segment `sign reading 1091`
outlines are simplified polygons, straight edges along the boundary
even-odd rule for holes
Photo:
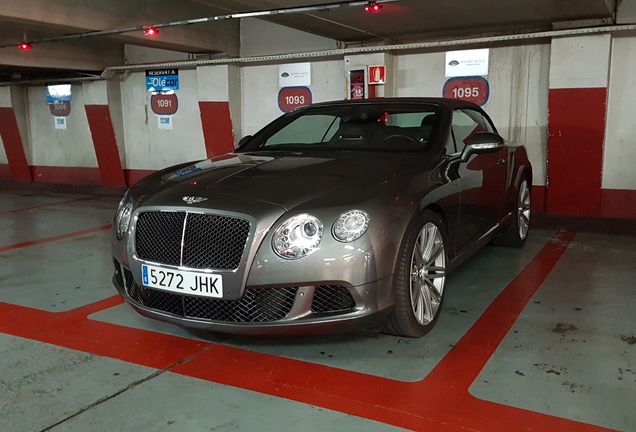
[[[152,70],[146,70],[146,85],[147,91],[158,91],[179,90],[179,82],[178,69],[156,69]]]

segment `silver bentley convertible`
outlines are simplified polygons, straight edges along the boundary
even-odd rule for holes
[[[191,328],[246,334],[304,334],[349,331],[371,328],[398,335],[419,338],[434,326],[443,300],[448,273],[467,256],[489,241],[505,246],[522,247],[529,233],[532,169],[524,147],[506,144],[485,112],[477,105],[459,100],[432,98],[406,98],[331,102],[307,106],[285,114],[254,135],[243,138],[235,151],[220,157],[178,165],[156,172],[130,188],[121,199],[112,230],[113,280],[118,291],[133,308],[145,316]]]

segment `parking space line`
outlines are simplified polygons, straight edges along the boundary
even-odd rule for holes
[[[45,204],[23,208],[21,208],[0,212],[0,215],[10,214],[15,213],[26,211],[36,210],[48,207],[58,206],[62,206],[72,204],[79,202],[93,200],[97,200],[103,198],[100,196],[94,196],[90,197],[87,197],[70,200],[52,203]]]
[[[440,431],[539,432],[609,432],[609,429],[478,399],[470,395],[469,388],[517,319],[526,305],[557,264],[574,238],[575,234],[559,232],[556,239],[549,242],[502,292],[456,345],[422,381],[404,382],[273,355],[260,353],[204,341],[200,341],[88,319],[88,315],[122,303],[117,296],[69,312],[54,313],[0,303],[0,332],[36,340],[150,367],[161,369],[193,356],[192,360],[178,364],[171,372],[313,405],[412,430]]]
[[[35,240],[31,241],[23,242],[12,245],[0,247],[0,253],[3,252],[22,248],[35,245],[48,243],[67,239],[81,236],[93,233],[111,229],[113,225],[106,225],[101,227],[93,228],[88,229],[72,233],[64,234],[52,237]]]

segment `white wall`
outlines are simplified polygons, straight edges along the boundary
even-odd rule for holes
[[[603,188],[612,189],[636,189],[636,123],[634,115],[634,100],[636,100],[636,79],[634,73],[636,69],[636,37],[614,37],[612,46],[610,79],[607,115],[607,122],[604,153]]]
[[[279,65],[256,65],[254,66],[246,66],[241,69],[241,95],[242,117],[243,124],[241,137],[256,132],[268,123],[283,114],[278,105],[279,81]],[[345,75],[344,62],[339,60],[311,62],[311,85],[307,87],[312,91],[312,99],[313,103],[345,99]]]
[[[28,102],[30,149],[30,158],[29,151],[25,148],[30,164],[36,166],[89,167],[97,167],[97,161],[84,106],[83,88],[82,84],[72,85],[72,94],[71,111],[67,119],[67,130],[55,129],[54,117],[50,112],[49,107],[46,102],[45,87],[30,87],[27,94]]]
[[[179,69],[180,88],[177,92],[178,102],[178,111],[173,117],[173,130],[163,130],[158,128],[158,117],[152,110],[150,103],[150,92],[146,91],[145,78],[145,72],[135,72],[125,77],[121,84],[122,102],[122,109],[124,121],[125,162],[124,169],[156,170],[171,165],[192,160],[205,158],[206,154],[199,111],[197,90],[198,86],[196,70]]]
[[[532,44],[528,45],[491,48],[489,58],[489,73],[487,77],[490,87],[490,97],[483,107],[490,115],[502,136],[511,142],[522,143],[526,145],[534,170],[534,185],[545,185],[545,168],[547,140],[547,99],[550,44]],[[445,73],[445,51],[397,55],[395,59],[396,78],[396,97],[441,97],[446,80]]]

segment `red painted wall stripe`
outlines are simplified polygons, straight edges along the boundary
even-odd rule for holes
[[[27,182],[31,182],[31,176],[17,122],[13,108],[5,107],[0,107],[0,136],[2,139],[13,180]]]
[[[12,179],[9,163],[5,164],[0,164],[0,180],[7,180],[7,181]]]
[[[547,169],[548,184],[547,197],[547,213],[566,216],[599,217],[601,212],[601,195],[607,92],[607,88],[576,88],[574,89],[549,89],[549,114],[547,152],[548,156]]]
[[[628,219],[636,219],[636,190],[607,189],[602,190],[601,216],[605,218]]]
[[[234,150],[234,137],[231,116],[228,102],[201,102],[200,100],[199,104],[203,133],[205,141],[206,150],[208,158],[224,154]]]
[[[125,187],[126,183],[117,145],[116,139],[108,105],[85,105],[86,112],[95,150],[102,182],[103,186]]]
[[[136,183],[142,179],[157,171],[154,170],[138,170],[129,169],[124,171],[127,185],[132,185]]]
[[[48,166],[31,166],[30,171],[34,182],[39,183],[75,184],[82,185],[100,186],[102,183],[100,172],[98,168],[78,167]]]
[[[546,186],[532,186],[531,193],[531,213],[546,213]]]

